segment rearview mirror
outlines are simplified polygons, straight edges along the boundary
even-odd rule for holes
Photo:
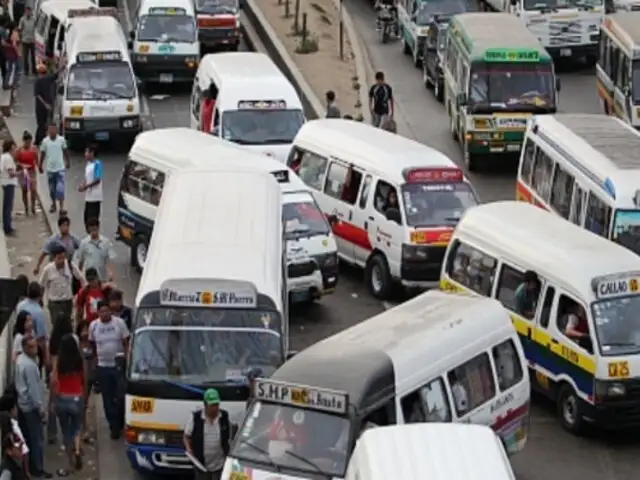
[[[395,223],[400,224],[402,223],[401,216],[399,209],[395,208],[387,208],[385,212],[386,219]]]

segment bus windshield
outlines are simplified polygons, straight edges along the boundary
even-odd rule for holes
[[[603,0],[523,0],[524,10],[551,10],[553,11],[561,9],[573,8],[596,7],[603,6],[604,4]]]
[[[70,67],[66,90],[66,100],[95,100],[132,99],[136,94],[135,80],[129,64],[125,62],[94,62],[85,64],[75,64]]]
[[[555,110],[555,81],[551,64],[504,62],[490,63],[480,62],[473,64],[471,70],[468,103],[470,109],[473,113],[500,111],[508,111],[544,113]]]
[[[183,15],[155,15],[144,15],[140,18],[137,35],[138,41],[151,42],[162,42],[171,43],[176,42],[191,43],[196,41],[196,26],[194,17]],[[165,53],[172,53],[169,49]],[[168,49],[175,48],[169,45]]]
[[[640,254],[640,210],[626,209],[628,210],[618,209],[615,214],[611,240],[627,248],[637,254]]]
[[[610,356],[636,354],[640,353],[640,317],[638,313],[640,309],[640,294],[601,300],[592,304],[592,311],[598,343],[603,356]]]
[[[297,109],[244,109],[227,111],[222,114],[221,131],[221,138],[244,145],[290,144],[303,124],[304,118],[302,111]]]
[[[320,235],[329,235],[330,231],[329,225],[324,215],[316,203],[312,195],[307,192],[296,192],[283,195],[283,218],[285,225],[285,236],[286,240],[292,240],[304,237],[308,237]]]
[[[464,182],[456,183],[407,183],[402,186],[402,197],[408,225],[416,227],[449,226],[455,226],[468,208],[478,205],[478,200],[468,183]]]
[[[256,400],[248,411],[230,454],[232,458],[283,468],[288,468],[312,475],[322,474],[331,477],[344,477],[349,454],[349,442],[351,430],[351,424],[348,418],[321,411],[299,408],[293,406],[267,403]]]
[[[130,372],[130,380],[168,380],[192,383],[215,382],[230,382],[241,377],[246,370],[252,367],[260,367],[266,376],[274,372],[283,362],[283,344],[279,314],[273,311],[229,309],[193,308],[185,307],[163,308],[140,308],[136,314]]]

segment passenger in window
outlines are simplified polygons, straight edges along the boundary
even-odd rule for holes
[[[411,403],[410,407],[406,413],[407,417],[406,423],[421,423],[425,421],[424,413],[423,412],[421,402],[419,396],[416,397]]]
[[[342,200],[347,202],[351,204],[355,203],[360,185],[361,178],[361,174],[354,170],[352,166],[349,166],[348,172],[342,190],[340,197]]]
[[[455,371],[451,371],[448,375],[449,382],[450,384],[456,410],[459,416],[465,414],[468,410],[469,406],[468,395],[466,389],[458,379]]]
[[[211,124],[214,110],[215,106],[215,99],[217,95],[217,90],[213,84],[211,84],[208,89],[203,92],[203,97],[201,109],[201,116],[200,118],[201,122],[200,126],[200,130],[207,133],[211,133]]]
[[[390,208],[399,210],[397,194],[395,189],[390,189],[387,195],[387,196],[386,200],[382,208],[383,212],[387,213],[385,212]]]
[[[589,329],[584,309],[578,303],[572,303],[568,310],[567,319],[564,331],[565,335],[577,343],[582,344],[583,340],[589,337]]]
[[[290,168],[297,174],[299,174],[300,167],[304,153],[303,151],[296,151],[294,159],[290,165]]]
[[[515,309],[517,313],[527,318],[533,318],[536,308],[537,301],[540,290],[540,282],[537,274],[533,271],[530,270],[525,272],[523,281],[517,288],[514,295],[515,299]]]

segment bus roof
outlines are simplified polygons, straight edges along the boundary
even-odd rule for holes
[[[546,142],[563,156],[577,169],[597,184],[614,199],[621,196],[633,198],[640,185],[640,133],[616,117],[598,114],[557,114],[535,116],[530,127]]]
[[[395,181],[399,184],[406,183],[402,173],[405,169],[431,167],[436,168],[449,167],[458,168],[456,164],[445,154],[433,148],[405,137],[385,131],[363,123],[351,120],[335,119],[319,119],[306,122],[301,128],[295,138],[294,144],[303,148],[308,147],[315,151],[327,149],[326,145],[330,145],[332,153],[337,157],[352,163],[357,167],[364,168],[371,172]]]
[[[393,394],[396,386],[414,379],[421,369],[430,369],[437,362],[474,346],[476,342],[494,336],[514,331],[510,320],[499,301],[482,297],[447,293],[433,290],[312,345],[289,360],[275,372],[271,379],[289,383],[298,383],[347,392],[351,402],[360,412],[365,412]]]
[[[53,0],[44,2],[41,7],[43,11],[52,15],[59,19],[68,21],[68,10],[73,9],[98,8],[98,5],[88,0]]]
[[[268,55],[257,52],[225,52],[223,53],[214,53],[205,55],[202,61],[214,65],[216,70],[221,77],[230,77],[234,79],[240,79],[248,77],[253,78],[263,77],[282,76],[282,73]]]
[[[581,228],[556,215],[525,202],[502,201],[480,205],[467,210],[458,224],[454,236],[486,250],[490,253],[498,250],[498,256],[504,258],[508,252],[509,262],[524,269],[533,269],[540,275],[560,283],[565,288],[571,288],[584,298],[594,298],[591,281],[594,277],[621,272],[640,271],[640,256],[625,248],[606,239]]]
[[[371,470],[363,476],[369,480],[379,480],[395,478],[402,478],[438,480],[465,480],[469,478],[469,472],[473,472],[473,477],[479,479],[516,480],[501,442],[494,431],[489,426],[460,423],[425,423],[385,426],[366,430],[358,440],[357,459],[359,463],[361,451],[364,462]],[[459,455],[462,450],[465,455]]]
[[[466,50],[468,56],[475,60],[482,60],[495,62],[516,61],[537,61],[542,60],[551,62],[551,58],[536,36],[532,34],[529,30],[517,16],[507,13],[469,12],[456,15],[452,18],[449,30],[450,34],[459,40]],[[518,54],[523,52],[535,54],[529,60],[525,60],[520,56],[511,57],[511,53]]]
[[[293,170],[274,158],[251,151],[232,143],[194,129],[183,127],[146,130],[137,136],[129,156],[144,158],[152,166],[160,166],[162,170],[171,171],[188,167],[204,167],[213,166],[217,164],[231,166],[244,166],[271,173],[288,171],[288,182],[279,183],[283,193],[294,191],[308,191],[309,189]]]
[[[129,57],[129,52],[126,38],[120,23],[116,18],[109,16],[98,16],[94,17],[79,17],[72,20],[72,26],[69,31],[69,41],[68,46],[69,62],[72,64],[76,62],[75,56],[79,53],[104,52],[122,52],[122,61],[127,61]]]
[[[282,241],[281,192],[272,175],[247,168],[211,165],[208,169],[190,169],[173,172],[165,183],[145,266],[139,285],[136,306],[147,293],[159,290],[163,282],[170,279],[218,279],[248,281],[254,284],[259,293],[267,295],[276,303],[282,300]]]
[[[622,11],[605,16],[603,23],[603,27],[609,32],[609,36],[625,51],[626,55],[634,59],[640,58],[640,12],[636,11]]]
[[[193,2],[189,0],[142,0],[140,3],[140,14],[143,15],[147,14],[151,8],[166,8],[167,10],[176,9],[184,9],[187,16],[188,15],[195,15],[195,8]]]

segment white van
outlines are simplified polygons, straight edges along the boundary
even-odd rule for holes
[[[226,140],[239,144],[252,150],[275,158],[284,162],[289,152],[294,138],[305,120],[301,101],[296,91],[290,82],[267,55],[255,52],[227,52],[229,53],[208,54],[202,58],[194,82],[191,100],[191,128],[200,129],[203,92],[213,85],[217,93],[214,113],[210,125],[204,126],[204,130]]]
[[[142,0],[138,5],[134,14],[135,22],[130,33],[131,47],[133,54],[133,64],[136,75],[141,81],[158,82],[163,84],[180,83],[192,83],[198,64],[200,52],[200,44],[198,40],[195,11],[192,0]]]
[[[635,414],[640,395],[635,386],[640,382],[640,289],[640,257],[623,247],[585,230],[555,215],[527,203],[513,201],[484,204],[469,210],[457,226],[443,263],[441,289],[466,292],[498,299],[508,312],[518,333],[531,369],[532,387],[556,402],[560,423],[570,432],[578,432],[588,423],[594,423],[607,429],[630,428],[640,425],[639,419]],[[527,270],[535,275],[529,282],[529,290],[525,289]]]
[[[298,132],[287,163],[314,192],[320,206],[332,223],[340,259],[365,269],[365,281],[374,296],[384,299],[390,295],[394,281],[408,287],[430,288],[437,285],[442,259],[454,227],[467,208],[478,204],[478,200],[469,181],[458,166],[443,153],[407,138],[350,120],[323,119],[307,122]]]
[[[499,438],[489,427],[479,425],[459,424],[414,424],[375,428],[366,430],[358,440],[348,466],[345,480],[387,480],[397,478],[408,479],[451,480],[516,480],[509,459]]]
[[[145,268],[138,287],[126,387],[126,428],[127,456],[133,468],[143,473],[186,473],[194,468],[184,453],[182,433],[189,416],[202,405],[202,393],[213,384],[216,388],[233,425],[242,420],[249,391],[246,375],[250,370],[259,369],[268,377],[284,362],[288,346],[288,321],[284,242],[281,212],[281,190],[271,174],[239,167],[235,169],[212,167],[208,169],[189,169],[174,173],[166,183]]]
[[[68,14],[69,10],[98,8],[96,4],[89,0],[50,0],[41,2],[36,13],[35,42],[36,57],[37,61],[45,62],[49,58],[53,58],[56,63],[59,59],[65,43],[65,38],[69,24],[69,18]]]
[[[119,140],[131,144],[142,128],[139,94],[128,51],[126,37],[117,18],[117,10],[112,8],[69,10],[71,24],[65,40],[65,54],[67,58],[67,64],[58,93],[54,110],[54,117],[58,119],[61,132],[72,147],[82,140],[101,141]]]
[[[298,470],[297,479],[344,478],[348,460],[358,437],[368,427],[410,423],[468,423],[492,426],[510,454],[524,449],[528,435],[530,390],[528,373],[522,347],[508,316],[498,301],[432,290],[396,307],[312,345],[291,358],[269,378],[255,382],[255,396],[227,458],[222,478],[229,478],[230,473],[252,467],[255,478],[266,478],[278,468]],[[265,435],[265,425],[283,424],[286,431],[291,425],[301,438],[314,437],[296,456],[285,454],[295,440],[280,437],[278,428]],[[272,461],[263,451],[278,457]]]
[[[337,284],[338,276],[336,245],[329,226],[310,191],[291,170],[277,160],[251,153],[235,145],[198,131],[186,128],[170,128],[146,131],[138,136],[130,152],[122,174],[118,196],[118,230],[115,237],[130,247],[131,266],[141,270],[144,265],[158,205],[166,179],[173,171],[195,166],[205,167],[216,164],[226,166],[231,170],[237,166],[250,167],[273,174],[281,186],[287,245],[287,268],[290,298],[293,302],[313,300],[333,292]]]

